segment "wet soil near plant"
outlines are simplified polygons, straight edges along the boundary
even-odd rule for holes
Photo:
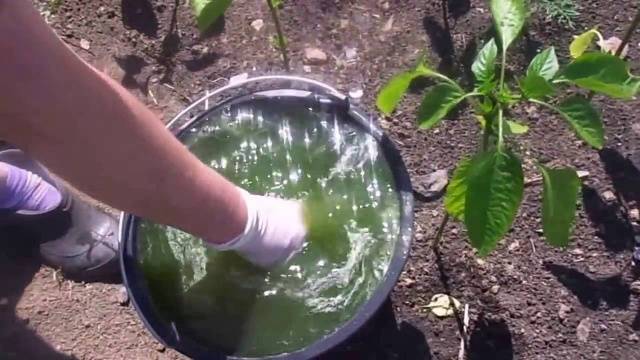
[[[532,127],[517,152],[524,158],[526,179],[535,179],[534,159],[554,165],[569,165],[590,173],[585,179],[579,215],[570,247],[565,251],[550,248],[543,242],[539,220],[541,188],[534,182],[526,188],[523,205],[513,229],[492,255],[479,261],[466,241],[465,230],[458,223],[447,226],[438,252],[433,251],[432,238],[444,214],[441,200],[417,199],[415,236],[409,261],[387,304],[359,334],[322,359],[457,359],[460,341],[455,318],[438,319],[425,308],[434,294],[448,291],[469,307],[469,359],[640,359],[640,303],[636,278],[630,264],[633,234],[629,221],[638,200],[639,173],[633,161],[640,148],[637,118],[639,101],[617,102],[595,97],[607,127],[607,148],[597,153],[579,141],[557,117],[533,106],[518,109],[519,118]],[[246,71],[252,74],[282,73],[282,64],[270,41],[273,31],[266,3],[257,0],[236,1],[216,29],[202,37],[198,32],[186,1],[146,0],[93,1],[67,0],[52,2],[42,0],[37,3],[55,30],[78,55],[123,84],[166,121],[207,90],[224,84],[229,77]],[[440,1],[316,0],[291,0],[282,9],[283,26],[288,36],[293,72],[328,82],[345,91],[363,89],[362,105],[372,113],[376,90],[394,73],[411,66],[424,50],[431,62],[451,74],[464,78],[464,64],[470,62],[476,47],[490,29],[488,5],[483,1],[451,1],[450,32],[444,29]],[[30,248],[16,245],[28,242],[26,234],[0,235],[0,359],[181,359],[179,354],[158,344],[144,327],[131,306],[123,305],[119,284],[85,284],[63,279],[52,270],[41,266]],[[417,86],[393,117],[379,119],[402,153],[416,189],[420,189],[425,175],[439,169],[452,170],[458,159],[476,148],[477,126],[470,112],[464,108],[434,131],[418,130],[413,119],[424,83]],[[567,30],[534,13],[526,34],[518,44],[510,71],[518,71],[541,45],[554,45],[565,63],[572,34],[597,25],[606,36],[621,36],[639,4],[633,1],[583,0],[576,30]],[[303,54],[306,47],[317,47],[328,55],[327,64],[303,67]],[[637,64],[639,32],[632,42],[629,57]],[[250,24],[260,18],[265,25],[257,31]]]

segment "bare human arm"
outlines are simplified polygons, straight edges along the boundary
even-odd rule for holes
[[[78,188],[112,206],[158,222],[175,226],[215,244],[222,244],[242,234],[247,222],[247,207],[240,191],[232,184],[202,163],[185,149],[165,128],[157,117],[116,82],[91,67],[70,51],[44,22],[29,1],[0,0],[0,138],[19,146]]]

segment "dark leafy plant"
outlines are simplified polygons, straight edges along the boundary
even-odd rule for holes
[[[575,40],[587,43],[572,61],[561,69],[553,46],[541,52],[531,61],[525,73],[508,82],[506,71],[508,50],[523,29],[528,15],[524,0],[491,0],[490,5],[497,37],[488,41],[479,52],[471,68],[475,78],[475,87],[469,92],[452,79],[435,71],[422,58],[414,68],[393,77],[377,96],[377,107],[387,115],[392,113],[414,79],[422,77],[432,78],[438,83],[428,90],[418,110],[417,120],[420,128],[429,129],[437,125],[453,109],[466,100],[473,106],[482,130],[482,139],[478,152],[460,161],[448,186],[444,202],[447,213],[444,223],[451,217],[464,222],[471,244],[483,256],[491,252],[511,227],[523,199],[524,181],[521,161],[514,149],[518,136],[528,130],[527,126],[513,119],[511,110],[518,104],[526,102],[551,110],[561,117],[579,138],[595,149],[601,149],[605,143],[603,123],[600,114],[592,105],[589,97],[581,95],[579,91],[570,91],[576,87],[623,100],[631,99],[638,91],[640,79],[630,74],[628,63],[615,55],[599,52],[587,51],[588,40]],[[580,181],[575,170],[570,168],[551,168],[538,164],[543,181],[542,219],[545,237],[548,243],[554,246],[567,246],[575,217],[577,197],[580,189]]]
[[[539,11],[542,10],[546,14],[547,18],[551,19],[566,27],[573,29],[575,28],[575,20],[580,14],[576,0],[538,0],[536,3],[536,7]]]

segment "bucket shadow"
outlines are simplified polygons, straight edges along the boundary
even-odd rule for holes
[[[512,338],[511,333],[507,324],[504,319],[490,319],[485,317],[484,314],[480,314],[471,333],[469,341],[469,360],[484,360],[488,359],[497,360],[510,360],[514,359]]]
[[[627,309],[630,302],[630,289],[628,284],[623,280],[621,275],[617,275],[600,279],[593,279],[577,270],[565,266],[547,262],[544,266],[549,271],[556,277],[558,281],[573,293],[577,297],[581,304],[590,309],[595,310],[604,305],[608,308]]]
[[[38,259],[38,248],[33,235],[19,228],[4,227],[0,229],[0,285],[0,301],[3,301],[0,305],[0,359],[37,359],[70,360],[75,358],[56,351],[55,349],[28,327],[28,321],[18,318],[16,314],[16,306],[24,291],[41,265]]]
[[[397,323],[391,300],[388,299],[374,316],[359,330],[346,341],[334,349],[316,359],[321,360],[334,360],[369,359],[373,360],[380,359],[419,359],[432,360],[431,350],[423,333],[408,322]]]

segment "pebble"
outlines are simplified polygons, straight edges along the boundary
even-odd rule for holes
[[[497,294],[499,292],[500,288],[500,286],[498,285],[494,285],[490,288],[490,292],[493,294]]]
[[[382,29],[383,32],[388,32],[392,30],[393,28],[394,19],[393,14],[384,25]]]
[[[558,316],[561,320],[565,320],[567,319],[568,315],[572,310],[573,309],[569,306],[564,304],[561,304],[558,311]]]
[[[636,208],[632,208],[634,209],[629,210],[629,219],[636,222],[640,221],[640,211]]]
[[[344,52],[345,50],[345,57],[347,61],[354,61],[357,57],[357,48],[345,47]]]
[[[508,250],[511,251],[513,251],[519,248],[519,243],[516,239],[516,241],[514,241],[508,246]]]
[[[573,255],[583,255],[584,253],[584,251],[580,249],[577,248],[570,251]]]
[[[322,65],[326,63],[328,59],[327,54],[320,49],[316,48],[304,48],[304,60],[305,64],[310,65]]]
[[[155,346],[155,350],[162,353],[163,352],[165,352],[166,348],[163,344],[158,342]]]
[[[85,39],[81,39],[79,44],[81,48],[85,50],[89,50],[90,48],[90,43],[89,41]]]
[[[628,338],[631,341],[636,342],[640,341],[640,337],[637,334],[633,333],[629,335]]]
[[[421,192],[424,195],[428,197],[436,196],[442,193],[449,181],[448,176],[447,170],[441,169],[424,176],[419,177],[416,182],[417,190]]]
[[[129,296],[126,287],[122,286],[120,286],[116,291],[115,299],[118,304],[122,306],[125,306],[129,304]]]
[[[602,197],[604,201],[608,202],[612,202],[616,200],[616,198],[615,194],[611,191],[606,191],[602,193]]]
[[[585,318],[581,320],[576,329],[577,339],[583,342],[587,342],[591,328],[591,319],[589,318]]]
[[[261,19],[257,19],[251,22],[251,24],[252,28],[256,31],[260,31],[263,27],[264,25],[264,21]]]
[[[634,293],[636,294],[640,294],[640,280],[638,281],[633,281],[630,285],[630,290]]]
[[[363,90],[361,89],[354,89],[350,91],[349,92],[349,97],[352,99],[357,100],[363,97]]]

